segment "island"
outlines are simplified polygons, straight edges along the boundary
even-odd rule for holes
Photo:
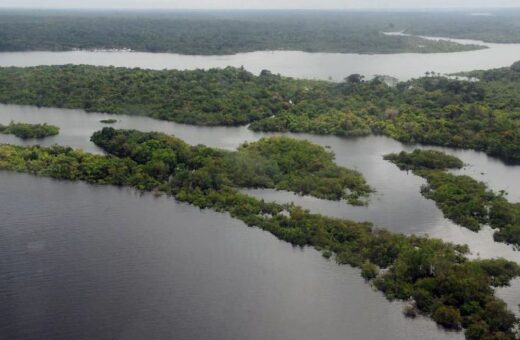
[[[241,68],[233,68],[187,71],[167,70],[162,71],[79,65],[45,66],[22,68],[0,68],[0,103],[81,109],[91,112],[138,115],[196,125],[224,125],[228,126],[247,125],[254,131],[279,132],[299,132],[350,137],[370,135],[385,135],[405,143],[416,143],[473,149],[515,164],[520,164],[520,69],[516,62],[512,67],[474,73],[475,81],[451,79],[431,72],[421,78],[399,83],[392,87],[379,77],[369,80],[354,74],[339,83],[294,79],[273,74],[267,70],[255,75]]]
[[[4,125],[0,124],[0,133],[5,134],[12,134],[20,138],[25,139],[29,139],[33,138],[40,139],[51,136],[59,135],[59,127],[53,125],[49,125],[45,123],[41,124],[36,124],[20,123],[12,122],[8,125]]]
[[[411,170],[417,175],[426,179],[428,184],[422,187],[421,192],[425,197],[434,200],[445,216],[454,222],[473,231],[479,231],[483,225],[488,225],[497,230],[494,234],[495,241],[509,243],[520,249],[520,203],[510,203],[506,198],[506,192],[495,193],[488,189],[487,185],[468,176],[454,175],[445,170],[456,169],[463,167],[462,161],[455,157],[441,152],[430,150],[415,150],[410,153],[402,152],[398,154],[385,155],[385,159],[395,164],[402,170]]]
[[[115,124],[117,121],[117,119],[103,119],[99,121],[102,123],[105,124]]]
[[[245,144],[235,153],[201,146],[191,146],[174,137],[163,134],[105,128],[93,134],[92,141],[106,151],[108,155],[94,155],[67,147],[55,146],[51,147],[0,145],[0,169],[70,180],[80,180],[92,183],[130,186],[137,189],[164,193],[199,207],[225,212],[251,226],[261,228],[296,246],[311,246],[322,251],[326,257],[334,257],[337,262],[360,268],[361,275],[388,298],[408,301],[416,312],[430,317],[445,329],[464,329],[467,339],[513,339],[517,320],[503,301],[494,296],[494,287],[507,285],[511,279],[520,276],[520,265],[503,259],[471,260],[466,257],[469,248],[424,237],[392,233],[367,223],[332,218],[312,213],[292,204],[269,203],[241,193],[238,189],[244,186],[277,187],[297,192],[304,190],[318,197],[336,197],[329,183],[343,184],[342,176],[331,178],[327,168],[336,166],[329,163],[331,156],[319,146],[282,137],[267,138],[255,143]],[[301,189],[301,180],[311,175],[320,188]],[[306,163],[309,151],[326,163],[324,169],[320,162]],[[359,178],[348,182],[351,187],[357,188]],[[251,159],[258,161],[259,166],[251,166]]]

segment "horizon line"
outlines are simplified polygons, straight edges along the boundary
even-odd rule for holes
[[[178,11],[389,11],[409,11],[418,10],[422,11],[427,10],[492,10],[520,9],[520,4],[516,6],[464,6],[442,7],[427,6],[425,7],[364,7],[337,8],[330,7],[312,8],[261,8],[257,7],[247,8],[189,8],[180,7],[176,8],[172,7],[32,7],[0,6],[0,10],[56,10],[99,11],[155,11],[159,10]]]

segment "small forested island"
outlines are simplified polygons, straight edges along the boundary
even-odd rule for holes
[[[323,148],[307,141],[298,141],[285,137],[277,137],[265,138],[253,143],[241,145],[236,152],[232,152],[199,146],[191,149],[183,142],[162,134],[147,134],[136,131],[119,131],[106,128],[92,136],[92,141],[110,153],[120,157],[130,157],[135,152],[142,153],[141,148],[150,148],[152,159],[144,159],[149,161],[148,166],[156,176],[166,179],[176,167],[180,157],[186,162],[194,161],[200,164],[197,174],[200,186],[217,189],[223,186],[258,188],[274,188],[280,190],[289,190],[299,194],[334,200],[346,199],[350,204],[361,205],[363,201],[372,191],[359,172],[338,166],[334,162],[334,155]],[[170,151],[161,149],[171,144],[177,144],[180,148],[193,151],[174,155]]]
[[[461,160],[454,156],[448,155],[442,152],[434,150],[428,150],[416,149],[409,153],[403,151],[398,154],[389,154],[384,156],[384,159],[390,161],[398,166],[402,170],[415,170],[428,169],[432,170],[437,169],[443,170],[450,169],[460,169],[465,165]]]
[[[0,68],[0,102],[16,104],[66,108],[77,108],[93,111],[120,114],[136,114],[183,123],[202,125],[249,125],[250,130],[282,132],[289,131],[344,136],[385,135],[406,143],[417,143],[474,149],[513,163],[520,163],[520,63],[515,63],[512,67],[472,73],[479,81],[456,80],[434,74],[389,86],[379,77],[365,82],[360,75],[351,75],[340,83],[287,78],[264,71],[257,76],[238,68],[185,71],[165,70],[161,71],[91,66],[44,66],[24,68]]]
[[[102,123],[105,124],[114,124],[118,121],[115,119],[103,119],[99,121]]]
[[[20,138],[24,139],[28,139],[35,138],[39,139],[51,136],[59,135],[59,127],[53,125],[45,124],[38,124],[18,123],[12,122],[8,125],[4,125],[0,124],[0,133],[5,134],[12,134]]]
[[[409,20],[414,20],[415,14],[404,14],[354,13],[342,12],[334,14],[327,11],[297,12],[288,13],[283,11],[209,11],[183,12],[167,11],[142,13],[132,12],[97,12],[93,15],[74,11],[46,11],[32,12],[2,11],[0,15],[0,51],[11,51],[44,50],[61,51],[82,49],[125,50],[152,52],[166,52],[196,55],[221,55],[255,51],[296,50],[311,52],[370,53],[398,53],[409,52],[422,53],[455,52],[482,49],[486,46],[474,44],[461,44],[445,40],[436,41],[412,36],[384,35],[385,31],[396,31],[410,28]],[[422,18],[435,23],[436,18]]]
[[[228,213],[250,226],[258,227],[270,232],[279,238],[298,246],[312,246],[329,256],[334,255],[338,264],[347,264],[361,268],[361,275],[389,298],[410,301],[417,312],[428,316],[447,329],[464,329],[467,339],[514,339],[517,320],[503,301],[494,296],[494,287],[507,285],[511,279],[520,276],[519,264],[502,259],[473,260],[467,259],[468,248],[434,239],[392,233],[375,227],[370,224],[331,218],[311,213],[292,204],[283,205],[256,199],[240,192],[239,187],[254,186],[281,188],[297,192],[307,192],[318,197],[340,198],[338,187],[350,187],[352,191],[366,192],[368,188],[358,176],[332,164],[332,156],[323,149],[308,142],[301,142],[283,137],[275,137],[244,145],[237,152],[228,152],[203,146],[191,146],[176,138],[162,134],[105,128],[92,136],[92,141],[106,151],[109,155],[95,155],[59,146],[53,147],[0,145],[0,169],[70,180],[82,180],[91,183],[129,186],[142,190],[162,192],[200,207]],[[302,189],[302,178],[316,186]]]
[[[444,170],[461,168],[464,164],[457,158],[434,150],[415,150],[410,153],[402,152],[398,154],[389,154],[384,157],[403,170],[411,170],[416,174],[426,179],[428,184],[422,188],[421,192],[427,198],[434,200],[445,216],[456,223],[473,231],[478,231],[486,224],[497,230],[494,234],[495,241],[509,243],[520,249],[520,203],[510,203],[506,198],[504,192],[494,193],[485,184],[470,177],[451,174]]]

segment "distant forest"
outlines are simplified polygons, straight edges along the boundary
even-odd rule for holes
[[[430,33],[454,36],[451,31],[463,28],[461,32],[478,34],[482,28],[479,20],[487,20],[485,28],[497,33],[497,40],[504,41],[510,35],[510,40],[519,39],[518,30],[504,28],[507,23],[499,19],[496,24],[489,24],[489,20],[460,14],[455,18],[444,19],[445,15],[435,14],[359,12],[259,11],[207,12],[203,11],[189,12],[174,11],[158,12],[139,12],[125,11],[105,13],[92,11],[0,11],[0,51],[15,51],[38,50],[63,51],[78,49],[131,49],[137,51],[206,55],[221,55],[263,50],[298,50],[311,52],[372,53],[388,53],[415,52],[420,53],[451,52],[480,49],[484,46],[466,45],[445,41],[431,41],[417,37],[389,36],[382,33],[388,31],[409,31],[413,33]]]
[[[198,125],[225,125],[232,126],[250,124],[249,128],[255,131],[282,132],[300,132],[351,137],[373,134],[388,136],[405,143],[416,143],[474,149],[519,165],[520,163],[520,61],[509,67],[485,71],[478,71],[462,74],[480,79],[476,81],[457,80],[430,74],[422,78],[399,83],[393,88],[380,79],[365,81],[358,75],[352,75],[340,83],[287,78],[264,71],[258,76],[237,68],[186,71],[168,70],[161,71],[78,65],[0,68],[0,103],[83,109],[87,111],[150,116],[154,118]]]

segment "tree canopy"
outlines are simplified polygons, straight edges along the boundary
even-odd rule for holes
[[[258,227],[270,232],[279,238],[298,246],[308,245],[324,251],[324,254],[335,254],[336,262],[362,268],[361,274],[390,299],[412,300],[414,305],[420,312],[433,318],[440,326],[451,329],[465,328],[468,339],[514,339],[518,320],[494,294],[494,287],[507,285],[511,279],[520,275],[520,267],[515,263],[503,259],[481,260],[469,260],[465,255],[469,248],[428,238],[398,234],[375,228],[371,224],[331,218],[310,213],[294,205],[282,205],[252,198],[238,191],[236,182],[227,176],[226,158],[229,153],[201,146],[189,146],[176,138],[157,133],[145,133],[106,128],[92,136],[93,141],[107,151],[110,155],[94,155],[64,147],[55,146],[46,148],[36,146],[24,147],[0,144],[0,169],[24,172],[70,180],[83,180],[94,183],[132,186],[141,190],[153,190],[172,195],[178,200],[188,202],[197,206],[226,212],[250,226]],[[279,151],[292,142],[282,139],[274,139],[243,146],[237,153],[251,153],[270,162],[280,163],[280,170],[295,164],[307,172],[315,172],[314,165],[302,165],[295,156],[300,148],[307,149],[310,145],[299,145],[285,161]],[[264,168],[266,175],[270,177],[268,168]],[[321,154],[325,161],[331,157]]]
[[[520,249],[520,204],[510,203],[506,198],[506,192],[495,193],[488,189],[487,185],[468,176],[455,175],[447,172],[445,170],[462,167],[463,163],[457,158],[434,150],[415,150],[410,153],[402,152],[398,154],[390,154],[385,156],[386,159],[395,164],[402,170],[411,170],[416,174],[426,179],[428,184],[422,187],[421,191],[424,196],[435,201],[446,217],[452,220],[456,223],[473,231],[479,231],[483,225],[489,225],[497,230],[494,235],[495,241],[509,243]]]
[[[389,86],[380,78],[367,81],[355,76],[349,81],[337,83],[286,78],[263,71],[258,77],[242,69],[234,68],[186,71],[158,71],[122,68],[66,65],[23,68],[0,68],[0,102],[66,108],[81,108],[86,110],[125,114],[137,114],[184,123],[203,125],[237,125],[250,124],[249,128],[256,131],[285,131],[330,134],[347,137],[382,134],[406,143],[416,143],[474,149],[513,163],[520,163],[520,75],[511,67],[472,74],[480,81],[457,80],[435,75],[398,83],[395,87]]]
[[[0,133],[5,134],[12,134],[23,139],[37,138],[39,139],[51,136],[57,135],[59,132],[59,128],[53,125],[43,124],[38,124],[18,123],[12,122],[8,125],[4,125],[0,124]]]
[[[416,37],[389,35],[381,33],[386,30],[396,30],[387,26],[390,20],[397,19],[390,15],[351,14],[345,13],[339,14],[308,12],[287,13],[278,11],[242,12],[217,11],[211,12],[173,12],[157,13],[105,12],[83,13],[62,11],[56,12],[30,12],[4,11],[0,14],[0,51],[50,50],[57,51],[80,49],[127,49],[150,52],[167,52],[200,55],[220,55],[244,52],[282,50],[298,50],[312,52],[379,53],[417,52],[421,53],[465,51],[486,48],[478,45],[465,45],[444,40],[436,41]],[[401,19],[406,20],[414,15],[402,15]]]

